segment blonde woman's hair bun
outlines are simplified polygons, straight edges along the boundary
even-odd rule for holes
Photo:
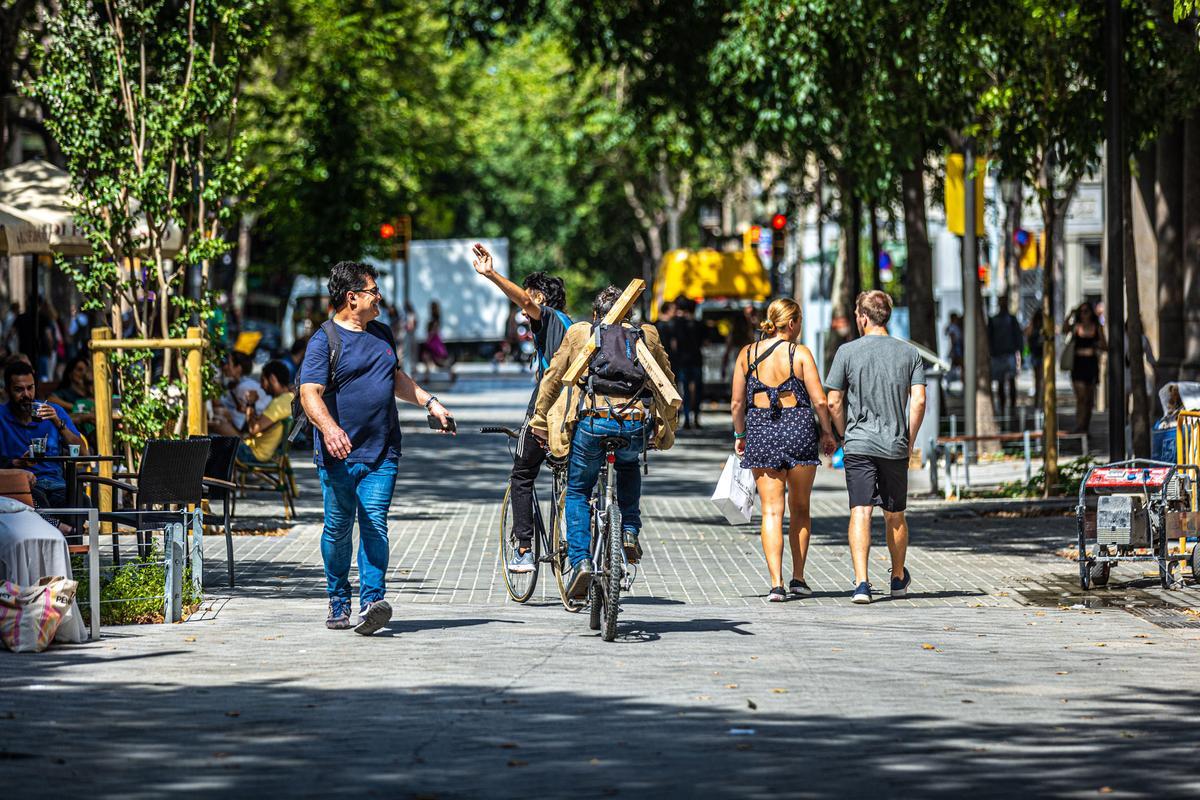
[[[759,330],[766,334],[773,334],[777,331],[776,324],[769,319],[766,319],[759,324]]]

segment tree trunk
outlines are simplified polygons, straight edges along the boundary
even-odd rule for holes
[[[1200,113],[1194,112],[1185,125],[1183,161],[1183,278],[1184,348],[1183,377],[1189,380],[1200,378]]]
[[[1182,229],[1183,217],[1183,172],[1182,165],[1183,145],[1182,124],[1174,124],[1159,136],[1156,159],[1155,222],[1157,238],[1159,347],[1158,359],[1160,379],[1177,380],[1184,355],[1182,255],[1183,251]]]
[[[837,257],[835,261],[832,288],[831,328],[826,342],[824,363],[828,365],[832,363],[833,356],[839,346],[857,335],[853,314],[854,299],[857,293],[855,275],[858,271],[856,260],[852,255],[858,243],[857,228],[858,220],[853,211],[854,202],[849,199],[853,191],[852,182],[842,178],[839,182],[839,216],[840,232]]]
[[[1129,382],[1130,408],[1129,423],[1133,457],[1148,458],[1151,452],[1149,404],[1146,382],[1138,270],[1136,265],[1132,218],[1131,181],[1123,189],[1123,232],[1125,259],[1126,350],[1129,361]]]
[[[1057,222],[1055,190],[1055,179],[1050,166],[1044,166],[1040,173],[1041,205],[1044,226],[1045,248],[1043,271],[1042,302],[1043,326],[1043,392],[1044,432],[1043,467],[1045,478],[1044,496],[1050,497],[1057,491],[1058,475],[1058,430],[1056,392],[1056,377],[1057,363],[1055,337],[1056,331],[1054,301]]]
[[[232,291],[232,301],[237,319],[244,319],[247,292],[248,270],[251,259],[251,233],[255,220],[255,215],[250,212],[240,214],[238,228],[237,251],[235,266],[235,273]],[[208,289],[206,285],[201,287],[202,291]]]
[[[878,215],[876,206],[873,201],[869,207],[869,235],[870,239],[871,263],[869,268],[870,282],[870,289],[875,290],[882,289],[882,282],[880,276],[880,263],[881,245],[878,224]]]
[[[977,436],[991,436],[999,433],[998,423],[995,415],[990,367],[990,352],[987,331],[987,314],[983,303],[981,282],[976,277],[970,290],[975,292],[976,324],[975,348],[976,352],[976,389],[975,400],[976,412],[975,416]],[[977,453],[998,453],[1002,446],[996,441],[989,442],[985,441],[978,444]]]
[[[926,220],[924,176],[922,163],[918,161],[911,169],[904,170],[901,174],[907,256],[906,275],[911,340],[937,352],[936,308],[933,291],[933,274],[932,255]]]
[[[863,205],[856,186],[852,189],[850,209],[850,218],[844,230],[847,242],[847,250],[849,301],[848,308],[853,311],[857,297],[863,290],[861,254],[861,244]],[[858,334],[857,329],[852,325],[852,334],[850,338],[856,338]]]

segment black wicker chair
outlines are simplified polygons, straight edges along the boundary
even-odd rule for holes
[[[182,440],[152,440],[146,443],[137,473],[121,473],[118,478],[105,478],[95,475],[78,476],[79,483],[111,487],[129,494],[130,502],[120,505],[114,504],[114,511],[121,512],[119,516],[100,515],[101,520],[126,525],[135,525],[139,533],[179,521],[179,511],[189,506],[199,506],[203,498],[203,480],[211,443],[207,438]],[[138,534],[139,554],[145,557],[149,552],[148,537]]]
[[[235,587],[233,543],[231,524],[235,491],[238,485],[233,480],[237,451],[241,439],[231,436],[212,436],[207,438],[211,444],[205,468],[202,482],[204,498],[210,501],[210,510],[214,500],[220,500],[222,505],[222,513],[219,518],[216,514],[206,514],[204,520],[205,525],[214,525],[221,524],[226,538],[228,583],[230,587]]]

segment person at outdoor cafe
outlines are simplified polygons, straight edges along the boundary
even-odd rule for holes
[[[290,375],[284,361],[274,359],[263,367],[261,375],[261,386],[271,398],[261,416],[252,404],[246,407],[246,431],[248,435],[238,447],[238,458],[244,462],[267,462],[272,458],[282,442],[284,427],[281,422],[291,417],[294,396],[289,387]]]
[[[94,425],[95,420],[93,390],[90,365],[86,356],[78,355],[68,361],[61,380],[46,400],[67,411],[79,431],[86,436],[92,436],[95,430]]]
[[[83,446],[83,439],[66,411],[57,405],[36,401],[37,384],[33,367],[20,360],[7,365],[4,370],[4,385],[10,401],[0,406],[0,466],[26,469],[36,475],[35,498],[49,507],[66,507],[67,488],[61,464],[34,461],[29,457],[40,452],[51,456],[66,454],[69,445]]]
[[[272,399],[258,381],[251,377],[254,362],[249,355],[238,351],[231,351],[222,367],[222,371],[227,391],[223,393],[214,411],[215,415],[209,426],[212,433],[225,436],[241,436],[246,430],[247,408],[252,405],[258,414],[262,414]]]

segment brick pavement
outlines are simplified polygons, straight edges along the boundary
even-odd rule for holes
[[[107,629],[101,643],[53,649],[38,656],[0,656],[0,781],[18,797],[60,787],[92,797],[646,797],[992,796],[1195,795],[1200,786],[1191,769],[1196,692],[1186,679],[1195,663],[1200,630],[1162,628],[1119,608],[1069,610],[1073,564],[1052,555],[1069,537],[1070,519],[994,519],[934,505],[914,513],[915,599],[854,607],[846,599],[845,511],[835,472],[823,476],[814,497],[813,600],[768,606],[756,531],[726,526],[705,500],[723,455],[725,437],[697,438],[653,459],[646,500],[650,550],[642,577],[624,605],[618,642],[606,645],[548,595],[523,608],[507,601],[495,571],[492,530],[507,459],[502,442],[473,434],[450,440],[419,431],[420,415],[406,412],[408,450],[391,525],[393,561],[389,578],[400,614],[387,629],[371,639],[325,630],[317,538],[320,510],[307,468],[299,521],[285,537],[238,536],[240,585],[234,592],[214,588],[205,610],[183,624]],[[443,394],[465,422],[512,420],[521,403],[509,384],[500,380],[471,395]],[[263,498],[239,506],[245,518],[277,516],[277,502]]]

